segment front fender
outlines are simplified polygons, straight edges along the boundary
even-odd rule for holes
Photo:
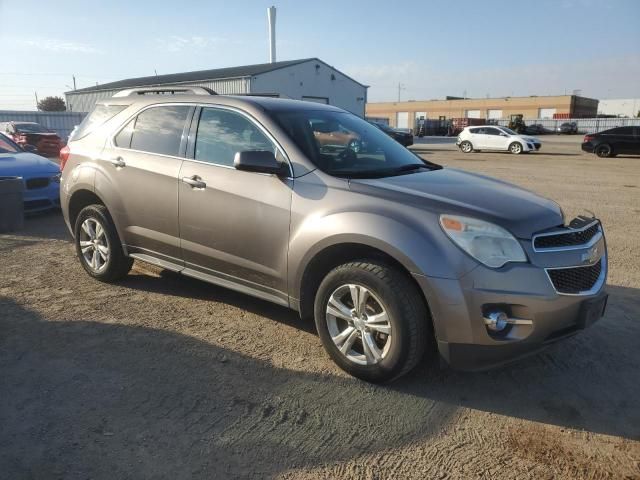
[[[305,270],[313,258],[326,248],[342,244],[360,244],[375,248],[389,255],[405,267],[410,273],[445,278],[456,278],[474,268],[477,264],[459,250],[441,231],[435,215],[426,215],[421,225],[411,225],[397,219],[372,213],[358,212],[339,212],[320,217],[306,219],[292,234],[289,249],[289,283],[294,298],[300,298],[301,284]]]

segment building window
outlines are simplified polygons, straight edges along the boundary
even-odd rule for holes
[[[500,109],[491,109],[487,110],[487,118],[490,119],[502,119],[503,117],[503,111]]]

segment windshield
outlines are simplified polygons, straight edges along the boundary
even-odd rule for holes
[[[514,131],[506,127],[501,127],[502,130],[507,133],[511,135],[516,135],[518,134]]]
[[[50,131],[36,123],[16,123],[14,125],[16,130],[20,132],[33,133],[47,133]]]
[[[0,154],[13,153],[18,153],[23,151],[17,145],[2,134],[0,134]]]
[[[440,168],[439,166],[425,161],[395,141],[375,126],[350,113],[319,110],[300,110],[302,111],[274,112],[274,117],[298,146],[321,171],[340,177],[361,178],[390,176]]]

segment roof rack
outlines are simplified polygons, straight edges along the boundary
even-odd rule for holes
[[[156,88],[152,87],[146,88],[135,88],[122,90],[114,94],[113,97],[125,97],[137,95],[155,94],[160,95],[187,94],[200,95],[217,95],[216,92],[206,87],[192,86],[194,87],[176,87]]]

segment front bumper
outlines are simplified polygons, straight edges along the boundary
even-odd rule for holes
[[[603,268],[596,288],[584,294],[573,295],[558,293],[545,269],[574,265],[582,253],[581,249],[569,251],[537,254],[531,250],[527,251],[531,263],[518,263],[508,264],[499,269],[491,269],[480,265],[460,279],[448,279],[414,275],[426,296],[431,311],[438,348],[441,356],[452,368],[464,370],[481,370],[505,363],[536,352],[557,341],[573,335],[598,320],[601,315],[591,316],[589,322],[584,321],[585,304],[597,301],[606,304],[605,286],[607,270],[606,243],[603,235],[597,244]],[[530,323],[511,325],[501,334],[491,333],[485,324],[486,313],[496,310],[505,311],[509,317],[528,320]]]
[[[581,148],[584,151],[589,153],[593,153],[595,148],[594,145],[589,142],[584,142],[586,143],[582,143]]]
[[[24,202],[24,209],[25,213],[35,213],[52,209],[60,208],[60,184],[54,181],[50,181],[48,185],[42,188],[27,188],[27,179],[25,179],[25,188],[23,196]]]

